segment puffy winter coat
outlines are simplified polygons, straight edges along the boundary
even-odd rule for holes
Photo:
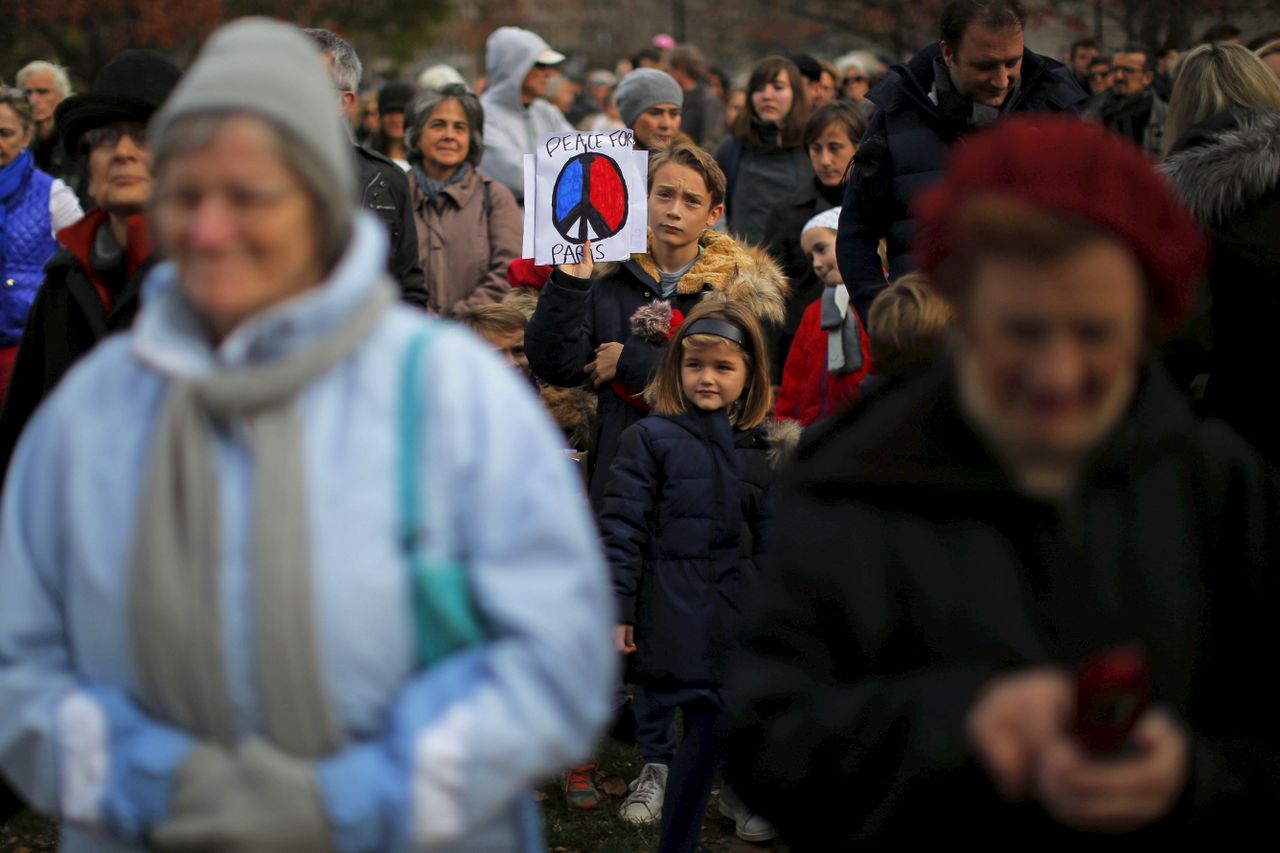
[[[485,172],[507,187],[519,202],[523,202],[524,192],[523,155],[534,153],[538,137],[546,133],[572,133],[574,129],[554,105],[540,97],[525,105],[520,94],[524,80],[541,53],[550,49],[544,40],[533,33],[513,27],[504,27],[495,31],[488,39],[486,62],[488,84],[481,100],[484,110],[484,157],[481,164]]]
[[[594,360],[595,347],[612,341],[624,344],[617,366],[617,379],[637,394],[649,384],[664,348],[632,333],[630,322],[636,310],[660,298],[659,272],[651,255],[645,252],[624,262],[598,265],[590,280],[574,278],[556,270],[543,290],[536,310],[526,330],[525,347],[532,370],[542,381],[565,388],[589,384],[583,367]],[[746,248],[722,234],[707,230],[699,240],[703,251],[689,272],[681,279],[670,302],[685,315],[703,298],[711,297],[743,302],[764,324],[779,324],[784,317],[787,283],[776,263],[763,250]],[[598,413],[588,471],[593,505],[598,508],[603,495],[604,481],[623,430],[643,417],[647,409],[608,386],[598,389]]]
[[[18,345],[30,308],[43,277],[44,267],[58,247],[53,232],[49,201],[54,179],[32,164],[14,194],[5,203],[5,252],[0,257],[0,271],[3,275],[3,286],[0,290],[0,348]]]
[[[305,385],[296,401],[308,520],[305,527],[317,660],[343,746],[300,765],[327,820],[328,850],[515,853],[521,791],[590,749],[609,714],[616,659],[609,646],[612,604],[603,560],[577,480],[559,450],[556,433],[522,381],[467,332],[446,328],[436,335],[424,357],[419,490],[449,496],[430,531],[439,554],[464,554],[477,614],[497,638],[424,669],[418,665],[397,485],[403,463],[397,444],[405,356],[424,321],[421,312],[393,305],[358,348]],[[384,277],[385,234],[369,215],[361,214],[350,244],[324,283],[244,323],[215,348],[179,291],[176,270],[161,265],[147,278],[144,308],[133,331],[104,342],[72,371],[37,415],[16,454],[0,525],[0,766],[35,808],[65,820],[60,850],[106,853],[146,848],[141,836],[179,811],[174,782],[204,734],[179,729],[146,708],[130,637],[129,554],[154,432],[177,376],[194,379],[275,364],[321,342],[362,306]],[[218,583],[208,604],[219,635],[231,713],[242,741],[267,738],[253,618],[254,530],[254,459],[241,421],[218,434],[214,450],[219,466]]]
[[[792,419],[806,426],[818,420],[838,413],[843,409],[858,402],[861,397],[860,384],[874,370],[869,347],[869,339],[855,313],[862,357],[862,368],[838,375],[827,370],[828,346],[828,330],[821,328],[821,300],[814,302],[806,309],[786,362],[775,408],[777,418]]]
[[[1275,322],[1280,313],[1280,112],[1242,112],[1223,114],[1184,134],[1163,167],[1179,194],[1206,229],[1213,242],[1213,258],[1208,277],[1211,349],[1206,367],[1209,377],[1204,400],[1206,413],[1225,419],[1273,463],[1280,463],[1280,415],[1260,397],[1260,370],[1272,363]]]
[[[772,491],[764,427],[735,431],[725,410],[708,412],[692,407],[677,415],[652,414],[625,430],[609,473],[600,520],[623,623],[634,625],[637,650],[630,662],[632,680],[673,688],[722,685],[724,654],[750,595],[757,560],[764,556],[773,518]]]
[[[106,214],[100,208],[57,234],[61,246],[46,268],[44,280],[31,307],[0,416],[0,484],[22,430],[43,399],[52,391],[73,364],[105,337],[130,326],[138,311],[141,282],[154,263],[147,222],[142,214],[130,218],[128,225],[128,245],[121,268],[109,271],[94,270],[91,260],[93,242],[100,227],[106,227]]]
[[[799,851],[941,849],[961,837],[981,837],[999,849],[1179,849],[1269,830],[1280,793],[1280,748],[1274,727],[1279,708],[1264,669],[1276,654],[1278,494],[1255,453],[1220,424],[1199,424],[1160,369],[1146,370],[1127,415],[1085,470],[1076,496],[1062,509],[1018,493],[960,409],[953,372],[944,367],[835,422],[807,444],[779,496],[775,563],[763,572],[759,601],[730,677],[730,699],[742,710],[728,739],[726,777]],[[964,720],[988,680],[1014,669],[1054,664],[1070,670],[1094,651],[1131,640],[1147,646],[1154,695],[1190,732],[1189,783],[1167,820],[1134,837],[1080,836],[1054,823],[1036,803],[1011,803],[998,794],[966,737]]]
[[[947,147],[969,131],[966,118],[944,116],[930,96],[935,77],[934,62],[941,54],[938,42],[917,53],[906,64],[893,66],[884,79],[867,97],[878,106],[858,151],[842,209],[838,245],[840,271],[864,322],[871,299],[884,285],[884,275],[877,249],[880,240],[886,238],[891,281],[913,270],[909,252],[915,232],[911,204],[919,192],[939,179],[944,169]],[[1023,54],[1020,86],[1005,112],[1073,112],[1086,95],[1065,65],[1027,50]]]

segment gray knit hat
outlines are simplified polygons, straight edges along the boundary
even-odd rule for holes
[[[336,96],[321,55],[314,43],[295,27],[262,17],[241,18],[215,31],[205,43],[194,64],[150,123],[148,138],[158,141],[173,120],[191,114],[223,111],[249,113],[273,122],[315,153],[347,197],[356,194],[352,144],[339,116]]]
[[[684,93],[678,83],[668,73],[652,68],[642,68],[630,72],[621,80],[615,91],[615,103],[623,122],[630,127],[641,113],[659,104],[673,104],[682,108]]]

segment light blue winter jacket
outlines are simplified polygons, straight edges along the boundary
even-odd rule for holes
[[[615,663],[610,636],[614,605],[581,488],[552,425],[526,384],[466,331],[444,328],[426,352],[424,433],[431,435],[421,478],[425,495],[445,495],[447,530],[468,562],[478,608],[499,637],[477,652],[416,673],[407,569],[395,537],[398,385],[408,344],[426,320],[411,308],[393,307],[360,349],[303,390],[300,401],[309,506],[316,621],[330,702],[350,741],[344,751],[315,765],[336,850],[382,850],[406,840],[444,850],[513,850],[517,794],[589,752],[609,713]],[[158,266],[144,285],[144,308],[132,332],[106,340],[68,375],[26,428],[9,472],[0,520],[0,766],[36,808],[64,819],[63,850],[137,849],[146,832],[166,819],[174,774],[193,745],[191,738],[145,715],[129,696],[135,688],[126,611],[132,530],[149,448],[170,376],[192,376],[280,359],[331,332],[363,301],[384,269],[386,238],[376,221],[362,213],[350,247],[327,282],[250,320],[214,348],[178,289],[172,264]],[[251,605],[252,463],[243,434],[233,425],[216,439],[222,522],[220,605],[227,681],[241,734],[260,732]],[[66,725],[69,696],[106,723],[103,731]],[[98,738],[100,761],[83,760]],[[67,762],[68,741],[76,742],[78,761]]]
[[[550,48],[544,40],[532,32],[514,27],[501,27],[489,36],[486,46],[486,71],[489,79],[481,102],[484,108],[484,154],[481,165],[486,174],[506,185],[522,204],[524,195],[523,155],[534,153],[538,137],[546,133],[573,133],[574,129],[557,107],[538,97],[525,106],[521,94],[525,78],[534,65],[538,56]]]

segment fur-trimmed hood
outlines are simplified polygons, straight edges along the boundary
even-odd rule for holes
[[[698,240],[702,250],[694,265],[678,284],[676,292],[685,294],[707,291],[707,298],[739,302],[747,307],[759,320],[777,325],[784,321],[789,284],[778,263],[762,248],[742,243],[726,235],[707,229]],[[660,279],[659,270],[650,252],[632,255],[629,261],[601,264],[595,267],[592,278],[605,278],[616,274],[620,266],[626,265],[634,272],[641,273],[656,285]]]
[[[1275,190],[1280,182],[1280,112],[1238,111],[1218,116],[1184,134],[1161,167],[1182,199],[1201,222],[1210,225],[1221,223],[1232,214]]]

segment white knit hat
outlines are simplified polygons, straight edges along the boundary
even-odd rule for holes
[[[842,208],[838,206],[818,214],[810,219],[803,228],[801,234],[802,234],[814,228],[828,228],[832,230],[838,231],[839,225],[839,221]]]

